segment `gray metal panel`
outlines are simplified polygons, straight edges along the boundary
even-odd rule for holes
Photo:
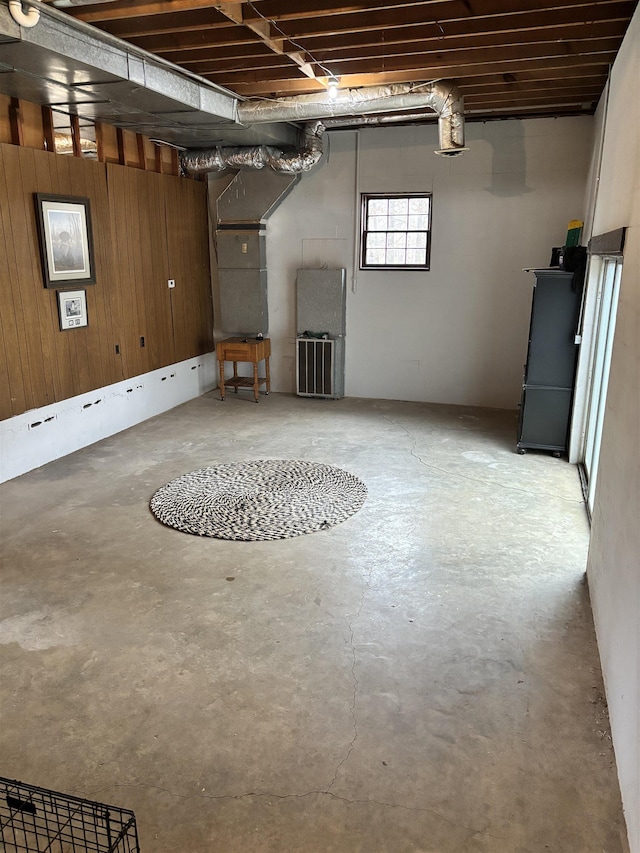
[[[16,40],[20,39],[20,28],[19,26],[12,17],[9,11],[8,6],[4,5],[0,5],[0,43]]]
[[[577,352],[575,343],[581,296],[581,292],[573,286],[574,277],[572,273],[555,270],[535,270],[536,284],[534,289],[527,360],[526,384],[562,387],[572,387]]]
[[[254,336],[259,333],[268,335],[267,279],[265,270],[219,269],[220,327],[226,333],[236,335],[249,335]]]
[[[296,289],[297,293],[297,329],[299,334],[308,331],[318,333],[325,332],[334,337],[346,335],[346,269],[299,269],[297,273]]]
[[[276,173],[269,169],[256,171],[244,170],[239,172],[234,179],[219,197],[217,201],[217,222],[248,223],[255,223],[267,218],[269,214],[296,183],[300,179],[300,175],[284,175]]]
[[[245,230],[241,231],[233,231],[217,230],[216,235],[217,263],[221,267],[231,269],[264,269],[266,265],[266,240],[263,232]]]
[[[236,120],[237,97],[230,92],[130,44],[98,30],[50,6],[40,4],[41,18],[36,28],[21,28],[12,20],[5,2],[0,2],[0,93],[63,109],[78,115],[82,119],[103,120],[175,145],[204,148],[219,145],[296,145],[299,133],[295,126],[283,122],[243,127]]]
[[[518,447],[547,449],[563,452],[566,448],[566,444],[570,414],[572,395],[572,388],[536,388],[524,387],[522,403],[522,420]]]

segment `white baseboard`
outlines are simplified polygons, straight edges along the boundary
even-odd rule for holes
[[[201,395],[217,386],[217,365],[215,353],[209,353],[152,372],[22,414],[0,422],[0,482],[4,482],[119,432]]]

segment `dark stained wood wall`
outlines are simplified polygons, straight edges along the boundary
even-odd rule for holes
[[[0,420],[213,350],[211,291],[209,269],[206,185],[201,182],[13,145],[0,144]],[[37,191],[90,198],[97,284],[86,286],[89,326],[60,332],[56,289],[45,289],[42,279],[33,194]],[[168,278],[176,279],[176,289],[168,289]]]

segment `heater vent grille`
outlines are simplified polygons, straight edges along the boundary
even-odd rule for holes
[[[335,396],[335,357],[334,353],[335,341],[330,339],[305,338],[296,338],[297,360],[297,394],[301,396],[308,396],[331,397]]]

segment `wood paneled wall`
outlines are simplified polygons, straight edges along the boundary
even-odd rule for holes
[[[209,266],[206,185],[201,182],[8,144],[0,144],[0,420],[213,350],[211,288]],[[88,327],[60,332],[56,289],[46,289],[43,285],[33,195],[37,192],[86,197],[90,199],[97,284],[83,286],[87,295]],[[167,288],[170,277],[176,281],[175,289]]]

